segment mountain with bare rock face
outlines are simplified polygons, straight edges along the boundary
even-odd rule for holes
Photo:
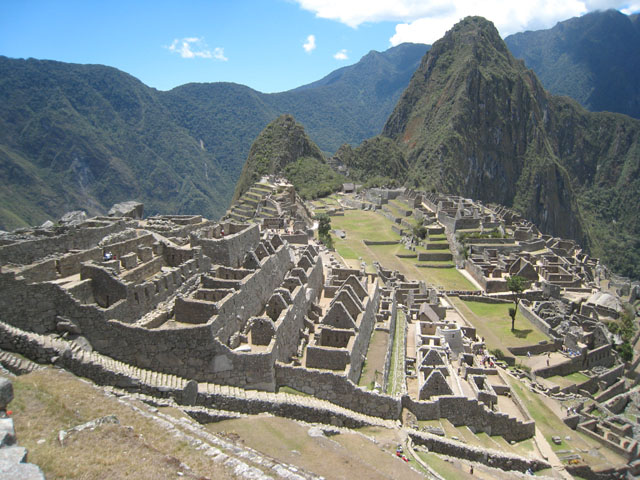
[[[383,129],[383,135],[395,141],[405,157],[408,166],[407,185],[451,193],[514,207],[548,233],[577,240],[619,272],[640,278],[640,221],[637,213],[640,207],[640,121],[621,114],[588,112],[576,102],[566,97],[555,97],[546,92],[535,74],[511,54],[492,23],[480,17],[468,17],[453,27],[425,56]]]

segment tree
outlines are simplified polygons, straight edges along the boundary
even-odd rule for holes
[[[320,237],[328,235],[331,228],[331,219],[329,215],[325,213],[320,213],[315,216],[315,218],[318,222],[318,233]]]
[[[331,229],[331,220],[328,214],[322,213],[315,216],[315,220],[318,221],[318,237],[320,241],[330,249],[333,247],[332,239],[329,233]]]
[[[512,322],[511,330],[514,331],[515,329],[515,319],[517,312],[518,305],[520,298],[520,294],[524,291],[527,286],[527,280],[523,277],[516,275],[514,275],[507,278],[507,288],[514,294],[514,299],[515,307],[509,309],[509,314],[511,318]]]
[[[412,232],[415,237],[422,240],[426,238],[428,231],[427,227],[422,225],[414,225]]]

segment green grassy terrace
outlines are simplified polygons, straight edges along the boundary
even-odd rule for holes
[[[410,279],[423,280],[429,284],[441,287],[445,289],[476,290],[476,288],[470,281],[454,268],[421,268],[417,266],[423,262],[418,262],[416,258],[398,258],[397,254],[412,254],[400,244],[367,246],[362,240],[389,241],[399,241],[401,236],[391,230],[392,222],[380,214],[372,211],[354,210],[346,210],[344,216],[331,217],[332,229],[339,229],[347,232],[346,239],[341,239],[333,236],[334,245],[337,252],[346,260],[353,264],[358,262],[360,258],[370,266],[376,261],[386,268],[400,271]],[[445,262],[428,262],[428,264],[454,265],[451,261]],[[415,252],[426,250],[419,246]]]

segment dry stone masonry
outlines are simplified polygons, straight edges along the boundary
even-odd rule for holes
[[[0,238],[0,348],[19,353],[39,363],[53,363],[98,383],[157,398],[173,399],[201,419],[267,412],[295,419],[354,428],[367,425],[394,427],[407,411],[416,422],[446,419],[454,425],[517,442],[535,436],[535,425],[526,412],[516,416],[502,412],[498,406],[512,403],[522,411],[497,363],[474,328],[454,305],[451,296],[488,302],[511,302],[505,279],[516,274],[527,280],[529,289],[521,296],[520,311],[552,341],[511,350],[512,355],[541,355],[563,352],[567,359],[533,371],[533,380],[588,371],[590,380],[562,390],[537,385],[546,395],[588,395],[620,414],[631,402],[621,399],[629,386],[612,346],[615,340],[602,322],[619,320],[623,311],[615,296],[601,294],[598,286],[607,271],[572,242],[542,235],[534,226],[510,210],[457,197],[400,189],[371,189],[362,194],[349,194],[342,207],[378,210],[393,221],[409,256],[420,263],[452,262],[444,268],[464,268],[485,291],[445,291],[377,265],[375,275],[336,260],[310,236],[311,216],[291,186],[281,179],[266,178],[249,190],[219,223],[196,216],[169,215],[144,218],[142,204],[119,204],[109,215],[7,234]],[[584,410],[566,423],[633,461],[639,455],[634,430],[622,422]],[[544,463],[477,451],[414,433],[414,443],[506,469],[545,468]],[[389,334],[381,383],[373,390],[358,386],[374,330]],[[383,394],[390,387],[394,341],[403,334],[401,385],[394,395]],[[36,364],[19,364],[0,350],[0,362],[27,371]],[[414,221],[426,228],[427,240],[413,238]],[[406,330],[397,332],[400,315]],[[479,235],[457,235],[475,229]]]

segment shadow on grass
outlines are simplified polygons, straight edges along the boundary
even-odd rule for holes
[[[525,338],[534,330],[530,329],[524,329],[524,330],[515,328],[517,329],[512,330],[512,333],[518,338]]]

